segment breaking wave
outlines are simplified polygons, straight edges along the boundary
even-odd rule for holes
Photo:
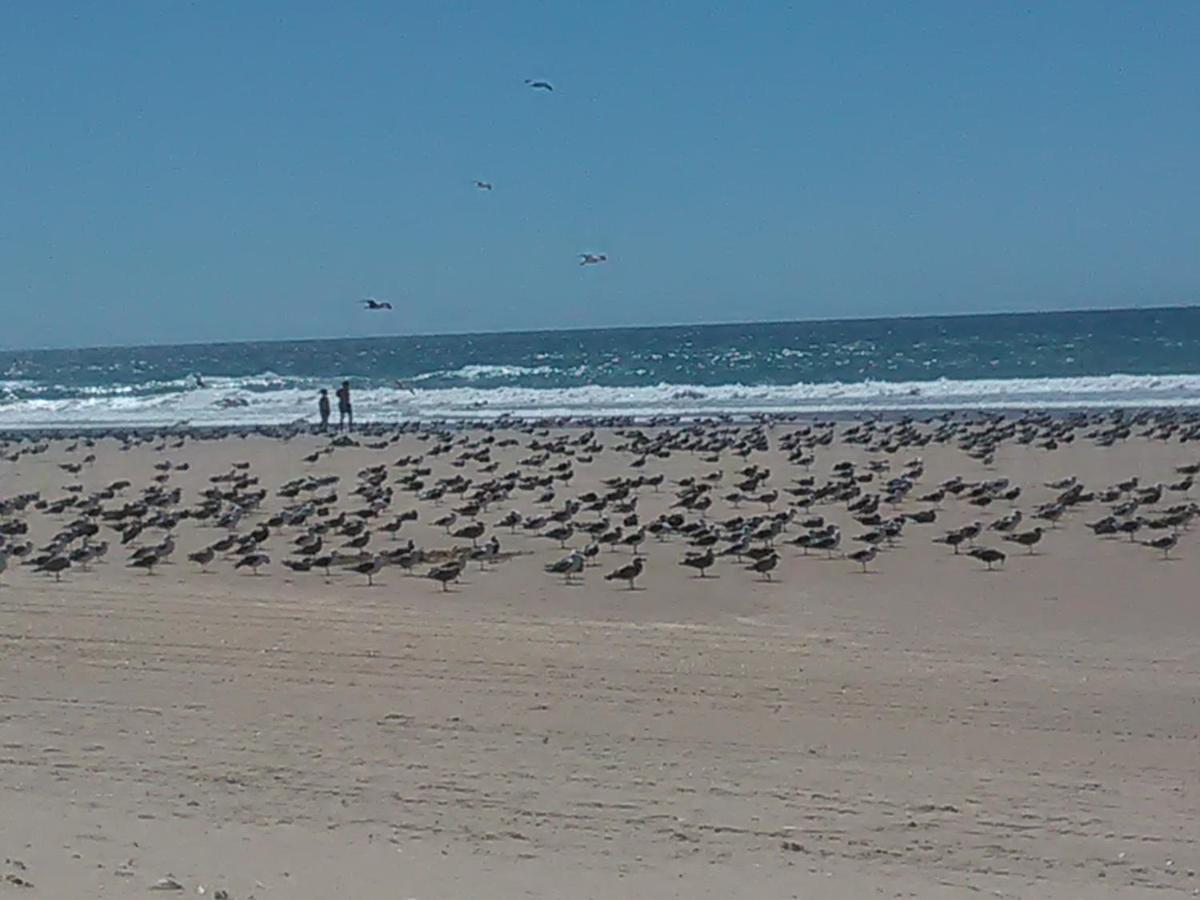
[[[817,413],[957,409],[1059,409],[1146,406],[1200,406],[1200,375],[1115,375],[1059,378],[833,382],[780,385],[726,385],[666,384],[623,386],[590,384],[570,387],[470,386],[470,382],[553,374],[549,367],[465,366],[457,370],[414,377],[400,385],[365,382],[355,393],[356,417],[362,421],[491,419],[500,417],[699,416],[762,413]],[[162,426],[186,421],[194,425],[274,424],[316,419],[316,390],[328,380],[279,376],[269,372],[242,378],[206,378],[201,388],[191,379],[71,388],[22,380],[0,381],[0,427]],[[469,384],[438,386],[448,374]]]

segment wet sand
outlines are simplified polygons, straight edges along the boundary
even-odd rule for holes
[[[784,543],[803,530],[793,521],[778,539],[780,560],[769,583],[724,557],[703,580],[678,564],[688,547],[680,535],[646,542],[640,591],[602,578],[633,555],[628,549],[603,550],[576,587],[542,570],[565,554],[556,541],[492,525],[510,509],[537,513],[536,491],[517,491],[478,516],[500,538],[503,560],[483,571],[471,562],[449,593],[439,583],[386,566],[370,586],[352,571],[296,574],[280,566],[300,527],[275,527],[262,547],[272,560],[257,577],[220,556],[205,574],[185,556],[227,533],[184,518],[175,529],[176,554],[151,574],[125,566],[135,547],[163,537],[153,527],[123,548],[103,525],[105,560],[55,579],[13,559],[0,577],[0,896],[139,897],[168,872],[188,892],[232,897],[1190,897],[1197,889],[1200,528],[1182,530],[1170,557],[1125,537],[1099,539],[1084,525],[1112,505],[1093,500],[1070,509],[1033,554],[986,531],[981,542],[1009,553],[998,572],[932,539],[975,519],[987,523],[1061,491],[1045,485],[1074,474],[1089,490],[1138,476],[1142,485],[1176,482],[1200,446],[1133,435],[1107,448],[1083,437],[1052,451],[1005,440],[989,465],[953,444],[901,448],[892,454],[844,444],[845,425],[809,467],[789,462],[779,442],[793,425],[767,429],[768,450],[642,457],[616,448],[629,441],[604,430],[546,512],[617,477],[663,473],[660,490],[639,488],[637,510],[643,525],[677,498],[672,481],[721,471],[708,521],[767,512],[764,503],[728,504],[737,471],[753,464],[772,470],[762,490],[813,475],[819,485],[838,462],[885,460],[870,491],[920,456],[925,467],[898,512],[929,508],[914,499],[956,474],[971,482],[1006,477],[1024,489],[1015,504],[946,497],[934,525],[908,524],[863,572],[853,562]],[[431,458],[435,440],[408,434],[369,450],[377,436],[306,463],[329,440],[311,435],[158,441],[121,451],[119,441],[10,443],[0,461],[0,498],[86,496],[122,478],[133,483],[102,506],[134,501],[164,461],[188,465],[167,475],[182,497],[172,508],[193,508],[210,478],[238,461],[269,491],[237,531],[244,535],[289,503],[276,490],[289,479],[341,475],[331,513],[366,505],[352,494],[357,471],[387,464],[387,485],[414,467],[391,465],[422,454],[423,481],[461,474],[477,483],[511,470],[563,431],[495,434],[495,474],[476,459],[455,465],[466,444]],[[419,500],[400,489],[377,520],[368,550],[399,544],[375,528],[405,508],[418,510],[398,538],[440,552],[470,542],[452,538],[431,520],[464,502]],[[26,522],[36,548],[79,515],[27,508],[0,518]],[[841,501],[810,508],[842,525],[844,550],[861,532]],[[1196,493],[1168,495],[1141,513],[1189,502]],[[97,457],[76,475],[59,464]]]

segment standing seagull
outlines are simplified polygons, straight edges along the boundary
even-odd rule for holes
[[[644,559],[640,556],[634,556],[632,562],[613,571],[604,576],[606,580],[623,580],[629,582],[629,590],[636,590],[635,581],[642,573],[644,569]]]
[[[872,545],[849,554],[848,558],[862,566],[862,572],[867,573],[870,562],[874,560],[878,552],[878,546]]]
[[[368,581],[368,586],[373,586],[373,577],[381,571],[383,567],[383,562],[377,555],[357,564],[352,567],[354,571],[367,577]]]
[[[542,80],[537,80],[525,79],[525,84],[532,89],[538,89],[553,92],[554,88],[550,83]]]
[[[53,574],[56,582],[61,581],[61,573],[71,566],[70,560],[65,556],[61,555],[55,555],[40,564],[35,571]]]
[[[386,301],[380,301],[369,297],[363,299],[361,302],[366,310],[392,310],[392,306],[390,302]]]
[[[188,554],[188,559],[200,565],[200,572],[207,572],[207,566],[212,562],[215,557],[216,553],[212,546],[209,546]]]
[[[544,564],[544,571],[550,574],[563,574],[565,583],[572,583],[572,576],[582,573],[585,562],[584,557],[577,551],[572,551],[569,555],[555,562]]]
[[[1012,541],[1026,547],[1030,556],[1034,554],[1034,547],[1041,539],[1043,535],[1043,530],[1040,526],[1024,532],[1009,534],[1005,536],[1005,540]]]
[[[1178,541],[1178,533],[1174,533],[1151,540],[1142,542],[1145,546],[1162,551],[1164,560],[1169,558],[1169,553],[1176,545]]]

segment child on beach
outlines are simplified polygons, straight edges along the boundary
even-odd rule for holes
[[[321,389],[318,404],[318,409],[320,417],[320,424],[319,429],[323,432],[327,430],[331,412],[331,407],[327,389]]]

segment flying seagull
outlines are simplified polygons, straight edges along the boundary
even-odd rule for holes
[[[483,190],[490,191],[493,189],[493,185],[489,182],[479,180],[475,180],[474,184],[478,189]]]
[[[580,261],[581,266],[592,265],[607,262],[608,257],[604,254],[579,253]]]
[[[377,300],[369,297],[361,301],[365,309],[370,310],[392,310],[392,306],[390,302]]]
[[[532,89],[541,89],[552,93],[554,89],[551,84],[545,81],[526,79],[524,83]]]

